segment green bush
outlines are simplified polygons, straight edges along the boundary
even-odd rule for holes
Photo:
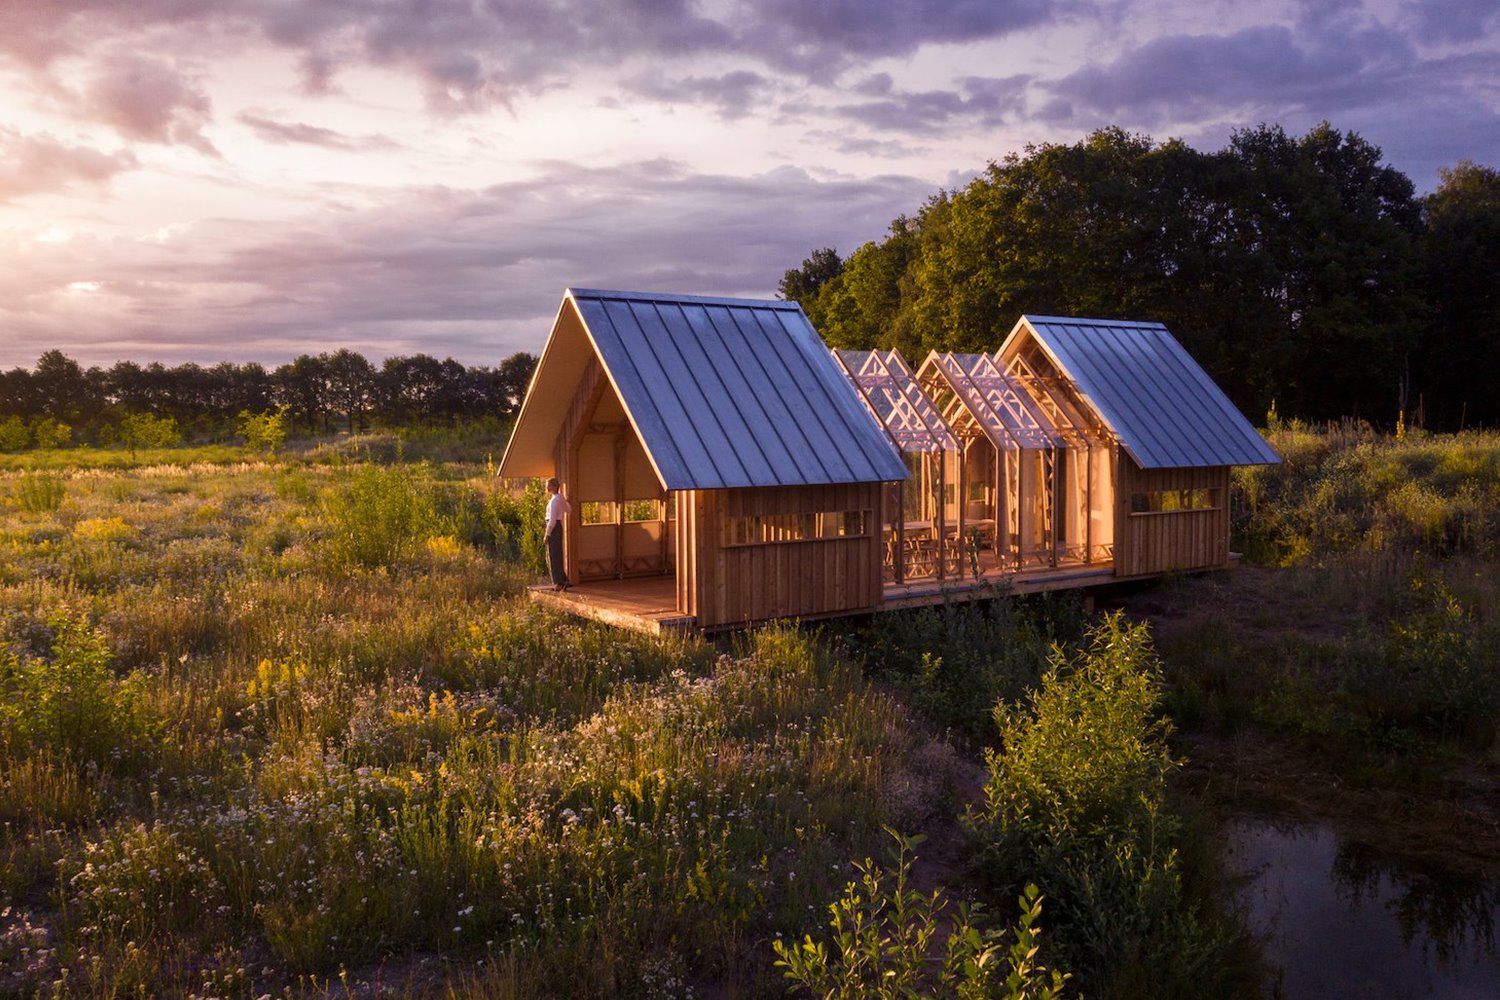
[[[239,434],[244,438],[246,447],[270,454],[276,454],[284,444],[288,433],[289,415],[287,408],[283,406],[278,408],[258,413],[253,413],[243,410],[238,414],[237,422]]]
[[[909,838],[888,830],[897,842],[894,873],[885,871],[868,859],[854,865],[862,880],[846,884],[843,896],[830,906],[831,947],[807,935],[801,944],[773,943],[778,966],[786,969],[785,978],[816,998],[859,1000],[902,1000],[919,997],[953,997],[962,1000],[1049,1000],[1061,996],[1067,976],[1042,965],[1037,959],[1042,899],[1035,885],[1027,885],[1019,900],[1020,914],[1005,946],[1007,932],[987,927],[981,907],[961,905],[945,929],[942,916],[948,905],[940,889],[926,895],[909,888],[910,871],[921,836]],[[947,929],[941,961],[936,960],[938,934]]]
[[[1500,438],[1493,432],[1470,432],[1454,435],[1408,435],[1404,440],[1379,436],[1359,426],[1332,426],[1319,432],[1295,421],[1277,426],[1267,437],[1284,459],[1280,465],[1236,468],[1231,518],[1235,545],[1256,561],[1286,566],[1321,561],[1332,555],[1359,550],[1421,551],[1445,557],[1463,553],[1489,557],[1500,551]]]
[[[1357,714],[1375,734],[1388,734],[1395,730],[1438,738],[1448,738],[1483,749],[1494,743],[1497,713],[1500,709],[1500,667],[1496,667],[1500,646],[1493,631],[1484,627],[1440,579],[1419,574],[1411,582],[1411,609],[1390,623],[1384,632],[1369,632],[1352,642],[1342,682]]]
[[[175,418],[171,416],[158,416],[148,413],[128,413],[121,419],[119,429],[119,441],[126,446],[134,459],[139,449],[165,448],[180,444],[181,436]]]
[[[366,462],[343,487],[332,492],[324,499],[324,513],[332,529],[327,544],[335,563],[371,568],[388,567],[411,557],[428,538],[444,533],[431,490],[419,477],[418,472],[404,465],[386,467]]]
[[[1129,625],[1116,613],[1091,629],[1084,649],[1074,657],[1055,650],[1048,672],[1023,705],[1000,704],[995,711],[1002,746],[987,753],[989,772],[983,805],[971,819],[985,872],[1008,893],[1033,880],[1054,903],[1049,911],[1059,963],[1071,970],[1084,992],[1115,997],[1218,996],[1206,978],[1227,965],[1219,960],[1230,940],[1188,902],[1177,847],[1182,825],[1166,804],[1167,776],[1177,766],[1166,745],[1167,724],[1158,714],[1161,692],[1160,670],[1145,625]]]
[[[60,613],[48,622],[54,633],[50,657],[32,657],[14,653],[0,654],[0,746],[5,757],[17,759],[35,751],[53,752],[106,771],[116,770],[149,749],[153,728],[138,674],[117,680],[110,667],[110,651],[106,636],[83,619]]]
[[[63,478],[55,473],[26,471],[18,477],[15,493],[15,497],[21,509],[33,514],[54,512],[59,509],[66,492]]]
[[[1038,681],[1047,664],[1047,650],[1054,641],[1073,642],[1083,633],[1081,605],[1076,597],[1047,595],[1035,598],[995,601],[983,611],[972,604],[950,605],[882,615],[853,638],[856,649],[872,671],[895,685],[922,713],[942,727],[953,727],[978,742],[992,734],[992,712],[997,699],[1013,700]]]
[[[48,417],[35,420],[31,426],[30,435],[40,449],[51,449],[60,448],[69,443],[72,437],[72,427],[53,418]]]
[[[0,451],[20,451],[27,447],[31,440],[31,430],[20,416],[12,415],[0,421]]]
[[[486,503],[487,518],[491,524],[497,550],[507,556],[517,560],[529,571],[539,575],[546,571],[545,514],[548,497],[540,480],[532,480],[518,493],[502,490],[491,494]]]

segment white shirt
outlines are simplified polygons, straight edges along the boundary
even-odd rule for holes
[[[569,502],[559,493],[551,496],[548,502],[546,512],[547,525],[546,529],[549,534],[555,524],[559,524],[571,509]]]

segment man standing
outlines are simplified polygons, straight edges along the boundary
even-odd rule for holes
[[[546,523],[545,536],[548,564],[555,591],[562,591],[571,586],[567,578],[564,563],[563,534],[563,522],[571,510],[571,504],[560,494],[560,483],[556,477],[547,479],[546,488],[550,496],[546,510]]]

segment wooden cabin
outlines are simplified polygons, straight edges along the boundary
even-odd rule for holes
[[[995,356],[1000,366],[1020,377],[1036,396],[1049,398],[1066,420],[1092,425],[1110,438],[1111,483],[1104,488],[1094,480],[1091,491],[1103,488],[1114,509],[1110,546],[1116,578],[1229,566],[1229,470],[1236,465],[1277,464],[1280,458],[1161,323],[1022,316]],[[1069,482],[1084,478],[1073,459],[1067,464]],[[1098,476],[1097,461],[1089,458],[1089,476]],[[1090,502],[1090,524],[1099,505]]]
[[[557,476],[573,508],[564,543],[567,573],[577,586],[562,595],[545,595],[567,607],[630,626],[715,628],[777,618],[805,618],[872,611],[882,605],[881,542],[877,521],[884,484],[905,480],[906,468],[877,423],[871,421],[797,303],[572,289],[564,297],[499,469],[502,476]]]
[[[577,289],[566,292],[499,470],[508,477],[557,475],[573,507],[564,542],[570,591],[533,588],[533,599],[638,630],[716,629],[779,618],[817,618],[1020,592],[1096,586],[1116,579],[1229,566],[1229,468],[1279,459],[1161,324],[1025,316],[993,354],[932,353],[916,371],[895,351],[828,351],[796,303]]]

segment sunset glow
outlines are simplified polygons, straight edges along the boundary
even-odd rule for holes
[[[332,0],[86,0],[60,5],[22,1],[0,11],[0,366],[27,365],[53,347],[89,365],[129,360],[280,362],[297,353],[351,347],[375,358],[417,350],[487,365],[517,350],[538,350],[564,286],[631,287],[736,295],[773,295],[780,274],[818,246],[848,251],[881,235],[890,219],[1030,142],[1072,142],[1106,123],[1216,149],[1234,129],[1270,120],[1300,131],[1323,119],[1365,136],[1424,190],[1457,161],[1500,162],[1500,17],[1493,2],[1228,3],[1137,0],[1121,5],[1010,0],[1004,3],[636,0],[612,5],[397,1],[376,6]]]

